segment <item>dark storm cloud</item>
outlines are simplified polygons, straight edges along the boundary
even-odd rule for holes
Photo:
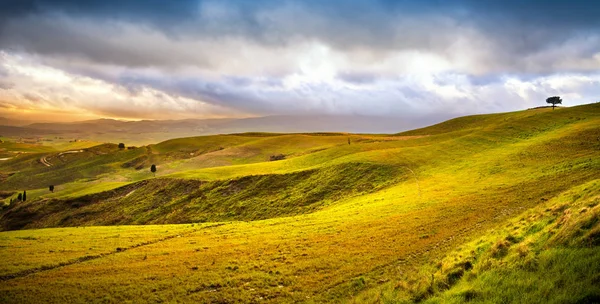
[[[71,15],[78,15],[90,17],[127,19],[135,21],[150,21],[158,23],[160,21],[174,21],[180,20],[192,16],[197,1],[189,0],[168,1],[160,0],[114,0],[112,1],[92,0],[2,0],[3,8],[2,13],[4,17],[20,18],[27,15],[42,14],[52,12],[59,12]]]
[[[110,21],[117,21],[148,25],[175,39],[193,39],[197,37],[213,37],[238,36],[265,44],[287,44],[291,38],[318,39],[338,48],[368,47],[375,49],[394,50],[401,48],[444,50],[458,38],[457,33],[450,31],[446,19],[426,18],[419,24],[420,17],[441,16],[452,20],[450,25],[454,27],[473,26],[490,34],[497,40],[499,60],[510,64],[510,55],[515,54],[523,55],[562,43],[573,36],[597,31],[600,24],[600,5],[591,1],[519,1],[515,0],[501,1],[437,1],[433,0],[419,1],[292,1],[284,2],[264,0],[260,1],[184,1],[138,0],[106,1],[26,0],[22,1],[8,1],[3,8],[3,19],[17,19],[54,14],[54,18],[64,16]],[[140,64],[130,56],[118,54],[127,53],[124,49],[106,42],[108,36],[95,42],[85,39],[68,28],[60,28],[55,24],[48,24],[44,19],[32,18],[26,23],[10,28],[11,34],[5,30],[0,39],[0,47],[22,47],[43,53],[67,52],[71,49],[76,49],[96,60],[121,57],[131,60],[133,65]],[[234,14],[222,16],[214,20],[210,5],[217,5]],[[155,61],[160,65],[166,59],[156,58],[143,53],[139,61]],[[264,12],[279,12],[287,19],[281,20]],[[300,13],[285,13],[286,8]],[[581,55],[598,51],[597,47]],[[52,41],[40,37],[51,37],[58,40]],[[403,25],[398,33],[398,24]],[[102,57],[94,53],[107,54]]]
[[[570,1],[544,0],[532,0],[526,1],[516,0],[494,1],[483,1],[471,0],[465,2],[466,7],[473,11],[478,13],[492,25],[494,24],[498,25],[507,24],[511,22],[519,24],[526,24],[542,26],[552,28],[583,29],[600,26],[600,20],[598,16],[600,13],[600,5],[595,1],[582,0]]]
[[[483,1],[475,0],[447,1],[432,0],[412,1],[384,0],[368,1],[364,0],[344,1],[340,0],[328,1],[307,0],[286,2],[267,0],[248,1],[222,0],[219,4],[235,8],[242,12],[240,24],[247,28],[261,30],[255,15],[257,11],[274,8],[288,4],[309,8],[312,12],[326,16],[335,23],[340,23],[344,25],[337,34],[343,36],[350,31],[345,29],[361,27],[374,34],[380,33],[385,34],[386,24],[390,24],[389,18],[400,15],[438,14],[451,16],[465,22],[474,21],[500,30],[505,25],[528,26],[537,26],[556,29],[583,29],[600,26],[600,5],[594,1],[584,0],[563,1],[549,0],[528,0]],[[196,17],[196,12],[202,9],[202,4],[213,2],[204,0],[180,0],[176,1],[154,0],[37,0],[4,0],[2,14],[6,18],[20,18],[26,15],[59,12],[71,15],[103,19],[118,19],[136,22],[147,22],[163,28],[168,28],[172,25],[182,23]]]

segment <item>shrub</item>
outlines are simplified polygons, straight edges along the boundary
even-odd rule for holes
[[[500,258],[506,256],[508,252],[508,248],[509,248],[511,244],[506,240],[499,240],[499,241],[495,243],[491,250],[492,257],[496,258]]]
[[[285,159],[285,155],[281,154],[276,154],[278,155],[271,155],[270,157],[270,161],[276,161]]]

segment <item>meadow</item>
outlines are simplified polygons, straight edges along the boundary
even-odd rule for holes
[[[0,242],[0,298],[3,303],[126,302],[287,303],[297,302],[316,303],[454,303],[466,302],[591,303],[599,300],[600,229],[600,103],[581,106],[462,117],[421,129],[386,135],[323,133],[293,134],[250,133],[182,138],[130,149],[119,149],[115,143],[76,148],[84,152],[59,155],[64,148],[49,150],[20,146],[21,153],[0,163],[0,187],[2,203]],[[0,147],[10,154],[16,144],[5,141]],[[14,203],[17,195],[26,189],[27,201]],[[270,161],[270,155],[286,155],[284,160]],[[157,164],[156,176],[150,172],[150,164]],[[48,167],[39,161],[44,157],[53,165]]]

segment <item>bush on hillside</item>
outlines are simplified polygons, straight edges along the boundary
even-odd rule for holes
[[[285,159],[285,155],[281,154],[276,154],[278,155],[271,155],[270,157],[270,161],[274,161],[283,160]]]

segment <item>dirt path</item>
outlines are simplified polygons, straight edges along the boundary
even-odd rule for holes
[[[53,165],[49,162],[48,161],[46,156],[44,156],[40,158],[40,162],[44,165],[48,167],[50,167]]]
[[[44,156],[40,158],[40,162],[46,166],[49,167],[53,166],[52,165],[48,160],[48,156]],[[59,153],[58,156],[61,156],[65,154],[80,153],[84,152],[84,150],[73,150],[71,151],[67,151]]]
[[[80,153],[84,152],[84,150],[72,150],[70,151],[65,151],[58,154],[58,156],[64,155],[65,154]]]

